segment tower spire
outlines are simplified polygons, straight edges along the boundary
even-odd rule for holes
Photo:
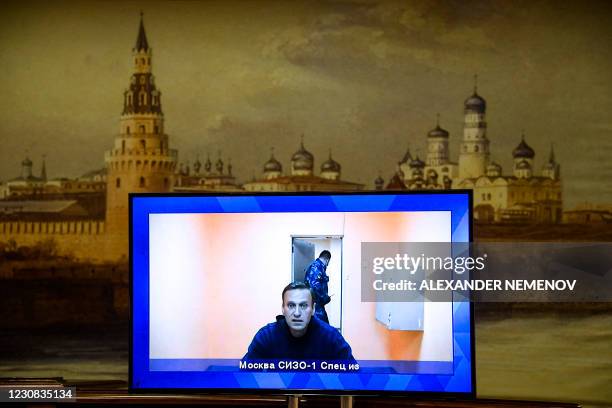
[[[45,164],[46,155],[43,155],[42,158],[41,178],[43,181],[47,181],[46,162]]]
[[[478,74],[476,74],[478,73],[474,74],[474,94],[477,94],[478,78]]]
[[[549,158],[549,163],[555,163],[554,147],[554,143],[551,143],[551,146]]]
[[[135,48],[136,51],[145,50],[143,51],[148,51],[149,49],[148,41],[147,40],[144,26],[143,17],[143,13],[141,10],[140,15],[140,22],[138,35]]]
[[[440,124],[440,114],[438,113],[436,113],[436,127],[439,128]]]

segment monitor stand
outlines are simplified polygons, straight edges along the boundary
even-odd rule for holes
[[[354,402],[353,396],[340,396],[340,407],[343,408],[353,408],[353,400]],[[299,400],[302,395],[296,394],[292,395],[288,395],[288,408],[299,408]]]
[[[299,406],[299,399],[301,396],[302,395],[295,394],[293,395],[289,395],[288,398],[288,408],[298,408]]]
[[[341,408],[353,408],[353,404],[354,400],[353,396],[341,396],[340,399],[341,404]]]

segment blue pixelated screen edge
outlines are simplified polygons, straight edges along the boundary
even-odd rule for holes
[[[180,371],[151,370],[149,351],[149,215],[171,213],[265,213],[288,212],[402,212],[447,211],[451,213],[452,242],[470,242],[472,238],[472,192],[468,190],[453,190],[442,192],[385,192],[322,194],[315,193],[273,194],[130,194],[130,257],[131,327],[129,373],[129,388],[131,392],[188,392],[270,394],[390,395],[438,395],[458,397],[475,397],[473,308],[470,302],[454,302],[452,308],[452,325],[453,347],[452,374],[397,374],[375,373],[257,372],[236,370],[232,372]]]

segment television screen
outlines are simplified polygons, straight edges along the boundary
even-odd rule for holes
[[[130,195],[132,321],[130,367],[130,389],[134,391],[163,391],[174,390],[208,392],[368,394],[432,393],[461,396],[474,396],[473,322],[469,301],[384,301],[366,297],[371,268],[361,262],[367,245],[379,243],[426,242],[469,242],[471,238],[471,193],[467,191],[396,193],[205,195],[139,194]]]

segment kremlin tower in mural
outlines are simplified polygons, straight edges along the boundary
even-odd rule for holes
[[[0,208],[5,217],[0,222],[0,241],[14,240],[17,245],[30,246],[52,238],[62,253],[70,253],[77,257],[104,260],[122,259],[128,257],[129,223],[129,193],[196,192],[284,191],[353,191],[363,189],[364,185],[341,180],[341,165],[333,159],[330,151],[328,159],[321,166],[319,175],[315,174],[315,156],[304,147],[303,136],[299,149],[291,156],[291,172],[285,176],[281,163],[272,156],[264,166],[263,177],[241,185],[236,182],[229,159],[225,163],[220,154],[214,164],[209,155],[204,164],[197,160],[192,165],[178,163],[178,151],[170,147],[169,138],[165,131],[161,92],[157,88],[152,70],[153,54],[146,35],[142,14],[136,41],[132,52],[133,70],[128,87],[123,94],[123,108],[119,123],[119,133],[114,139],[112,146],[104,155],[105,167],[85,174],[77,179],[65,179],[47,180],[44,165],[40,178],[33,175],[33,163],[29,158],[23,159],[21,176],[0,185]]]
[[[105,157],[107,171],[106,184],[106,229],[109,234],[116,235],[122,245],[127,245],[128,217],[128,194],[132,192],[171,192],[177,159],[177,151],[170,148],[168,136],[165,132],[162,108],[161,93],[156,87],[155,78],[152,72],[152,49],[148,43],[141,14],[138,36],[133,52],[134,71],[130,79],[129,87],[123,93],[123,109],[120,121],[120,131],[114,142],[112,149],[106,152]]]

